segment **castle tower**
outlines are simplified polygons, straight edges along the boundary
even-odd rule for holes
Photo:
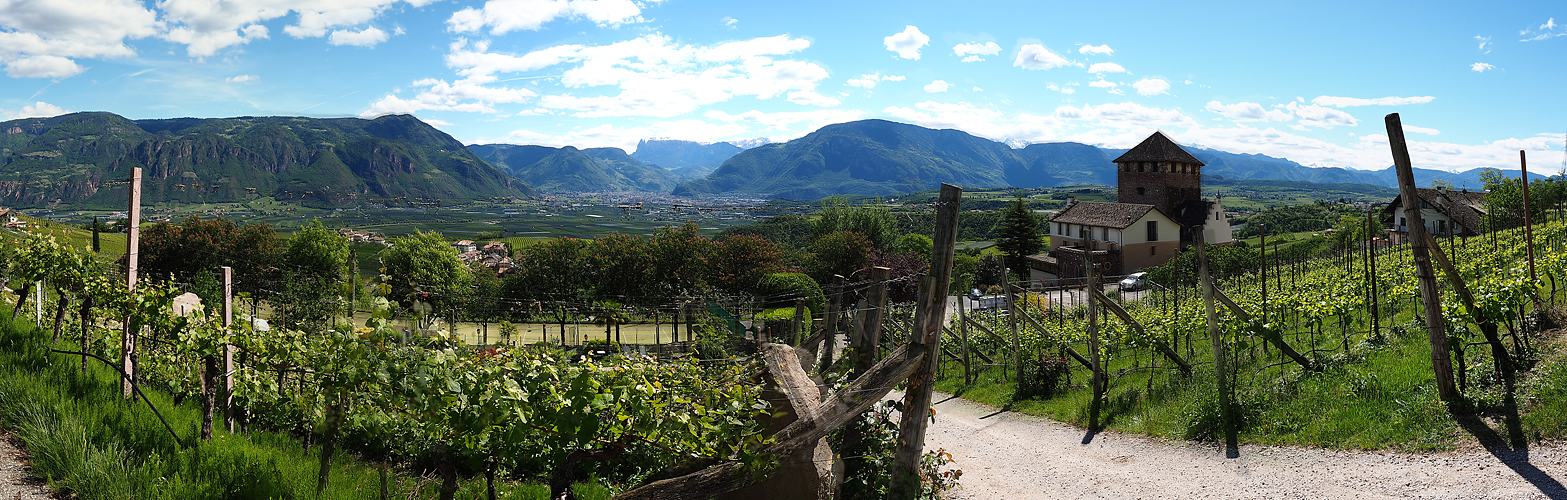
[[[1158,131],[1114,160],[1118,168],[1118,202],[1153,205],[1169,214],[1182,214],[1181,208],[1189,204],[1201,202],[1201,168],[1205,164],[1188,153],[1162,132]]]

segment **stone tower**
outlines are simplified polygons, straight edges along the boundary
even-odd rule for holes
[[[1205,164],[1179,146],[1162,132],[1157,131],[1152,135],[1113,161],[1118,166],[1118,202],[1153,205],[1173,216],[1182,213],[1185,206],[1201,202],[1201,168]]]

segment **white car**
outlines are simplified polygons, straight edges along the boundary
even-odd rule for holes
[[[1128,275],[1119,282],[1119,290],[1124,292],[1127,291],[1135,291],[1149,287],[1150,282],[1148,281],[1146,272],[1139,272]]]

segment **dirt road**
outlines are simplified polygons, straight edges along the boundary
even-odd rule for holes
[[[1225,499],[1306,499],[1331,498],[1376,499],[1409,498],[1450,499],[1567,499],[1567,447],[1541,447],[1528,451],[1472,451],[1418,455],[1391,453],[1335,451],[1284,447],[1242,446],[1239,459],[1225,459],[1219,446],[1211,444],[1167,443],[1143,437],[1107,432],[1093,436],[1086,445],[1083,430],[1044,419],[1008,412],[937,393],[937,418],[927,433],[926,449],[944,448],[955,456],[955,467],[963,470],[960,488],[948,494],[951,499],[1157,499],[1180,498]]]

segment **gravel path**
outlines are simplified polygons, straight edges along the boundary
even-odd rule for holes
[[[43,481],[33,476],[25,462],[26,456],[24,452],[13,443],[14,436],[3,434],[0,438],[0,500],[46,500],[51,498]]]
[[[1420,498],[1443,499],[1567,499],[1567,447],[1538,447],[1529,451],[1470,451],[1422,455],[1243,445],[1238,459],[1225,459],[1220,445],[1171,442],[1111,432],[1100,433],[1084,445],[1085,431],[1042,418],[1007,412],[937,392],[936,420],[926,434],[926,449],[944,448],[954,456],[955,467],[962,470],[961,487],[947,495],[953,499],[1067,499],[1090,498],[1139,499],[1193,498],[1212,499]]]

